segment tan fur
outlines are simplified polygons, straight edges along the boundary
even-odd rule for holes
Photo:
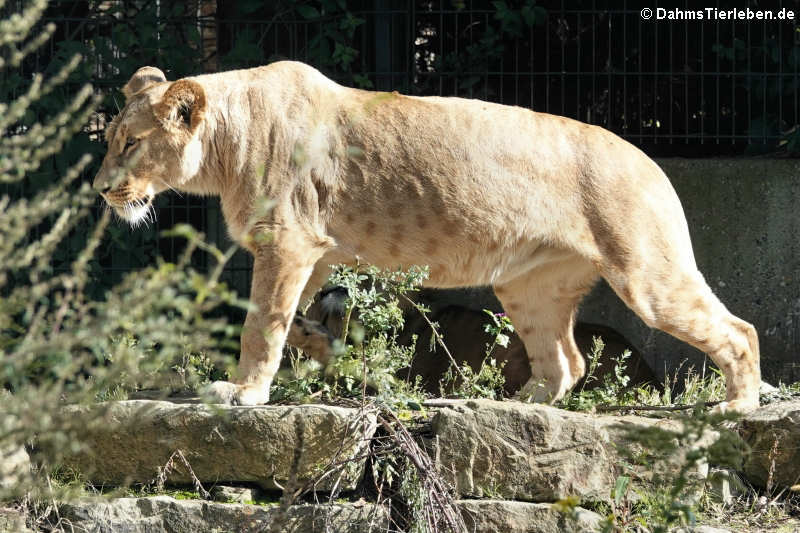
[[[261,310],[247,315],[237,385],[218,384],[215,391],[238,403],[264,403],[297,305],[322,285],[330,263],[360,261],[388,267],[430,264],[432,286],[492,285],[520,333],[530,358],[533,376],[522,392],[535,400],[556,401],[582,376],[584,366],[571,335],[577,304],[599,276],[604,277],[617,293],[648,325],[662,329],[707,352],[727,376],[727,407],[743,410],[757,406],[760,379],[758,341],[754,328],[730,314],[713,294],[696,267],[682,207],[664,173],[638,149],[604,129],[560,117],[475,100],[409,96],[344,88],[299,62],[279,62],[260,68],[193,77],[168,84],[157,79],[131,96],[109,132],[109,152],[95,182],[112,206],[123,208],[112,192],[105,190],[115,170],[129,164],[123,184],[130,191],[147,191],[144,201],[168,187],[188,192],[219,195],[230,233],[255,255],[251,299]],[[257,220],[257,228],[270,231],[274,237],[267,242],[248,239],[247,229],[262,196],[276,200],[275,208]],[[123,149],[130,137],[141,138],[132,155]],[[190,113],[189,124],[180,119]]]
[[[124,95],[128,100],[135,94],[155,83],[165,82],[166,78],[161,70],[154,67],[145,66],[137,70],[126,85],[121,89]]]

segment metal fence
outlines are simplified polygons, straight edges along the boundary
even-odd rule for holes
[[[480,98],[558,114],[601,125],[642,147],[652,155],[706,156],[774,152],[791,139],[800,118],[798,95],[800,58],[799,1],[715,3],[707,7],[688,1],[665,3],[585,0],[508,2],[509,9],[497,8],[507,2],[470,1],[389,1],[359,2],[370,7],[356,12],[364,21],[352,42],[358,53],[355,70],[367,77],[375,88],[425,95],[450,95]],[[264,57],[314,60],[310,42],[320,34],[320,27],[334,19],[263,21],[228,18],[217,19],[220,53],[236,46],[236,36],[249,31],[264,48]],[[771,14],[776,20],[719,19],[733,8]],[[656,20],[660,9],[684,20]],[[793,20],[777,19],[783,9],[796,15]],[[641,10],[650,9],[654,16],[646,21]],[[705,20],[687,20],[700,12]]]
[[[188,74],[258,65],[284,58],[305,60],[344,84],[421,95],[449,95],[479,98],[554,113],[603,126],[636,144],[652,156],[709,156],[771,153],[785,155],[800,153],[800,108],[798,102],[800,55],[800,0],[732,2],[717,1],[701,6],[690,0],[671,2],[576,0],[356,0],[280,0],[270,3],[199,0],[175,4],[147,0],[89,1],[63,0],[52,2],[47,16],[60,27],[53,41],[27,69],[36,70],[71,46],[85,45],[86,73],[102,91],[120,87],[137,66],[156,63],[173,78]],[[190,222],[222,244],[226,238],[217,201],[169,195],[158,200],[158,224],[148,233],[117,229],[119,243],[145,242],[169,259],[177,255],[176,242],[156,236],[158,231],[179,222]],[[135,246],[125,252],[116,251],[103,261],[103,268],[122,272],[152,259]],[[718,14],[732,8],[771,13],[775,17],[791,9],[794,20],[722,20]],[[244,292],[249,284],[249,258],[236,257],[228,270],[229,282]],[[109,102],[93,127],[98,130],[116,107]],[[683,17],[678,20],[657,20],[660,13]],[[644,9],[651,9],[652,19],[643,18]]]

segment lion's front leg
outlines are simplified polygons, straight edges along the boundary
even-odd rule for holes
[[[279,366],[283,347],[302,292],[311,274],[315,262],[321,254],[309,253],[310,247],[296,237],[291,239],[276,232],[273,242],[256,251],[254,260],[251,302],[258,307],[247,314],[241,338],[241,354],[237,371],[232,383],[226,382],[214,382],[209,388],[213,400],[234,405],[258,405],[268,402],[270,385]]]

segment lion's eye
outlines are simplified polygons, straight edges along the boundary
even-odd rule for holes
[[[134,138],[129,138],[126,142],[124,149],[126,151],[127,151],[136,144],[138,140]]]

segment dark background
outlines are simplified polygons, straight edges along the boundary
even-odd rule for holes
[[[29,195],[87,151],[97,156],[85,179],[91,180],[105,150],[102,128],[125,102],[119,90],[138,67],[151,64],[165,71],[169,79],[207,72],[255,66],[282,59],[304,60],[345,85],[419,95],[454,95],[479,98],[563,115],[603,126],[641,147],[650,156],[716,157],[720,156],[793,157],[800,153],[800,108],[798,104],[800,37],[797,21],[643,21],[642,8],[699,9],[706,7],[791,10],[800,15],[800,2],[692,2],[481,0],[369,0],[187,1],[61,1],[52,1],[44,19],[58,24],[55,36],[17,72],[3,73],[0,85],[0,101],[7,101],[25,89],[33,72],[51,73],[77,52],[85,58],[68,83],[37,106],[40,117],[61,111],[70,94],[89,80],[105,99],[91,123],[73,142],[25,185],[26,190],[10,189],[11,194]],[[165,193],[157,198],[157,222],[148,228],[132,230],[121,223],[114,224],[92,267],[95,281],[91,286],[98,296],[128,271],[151,263],[158,254],[172,261],[182,249],[182,242],[159,236],[159,231],[187,221],[218,243],[227,243],[217,200]],[[245,295],[249,285],[249,257],[240,252],[225,273],[227,281]],[[78,230],[56,258],[55,268],[67,267],[86,234]],[[7,13],[21,4],[12,1],[3,9]],[[196,266],[204,267],[205,257],[197,255]],[[23,122],[37,120],[33,112]]]

